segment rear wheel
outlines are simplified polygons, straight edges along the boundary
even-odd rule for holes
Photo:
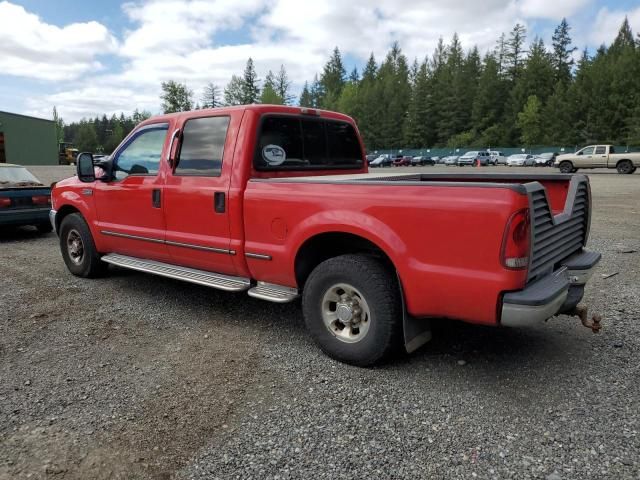
[[[382,262],[371,256],[355,254],[339,256],[327,260],[316,267],[307,280],[303,294],[303,311],[306,325],[313,339],[325,353],[336,360],[359,366],[370,366],[386,358],[401,346],[401,328],[402,310],[398,284],[394,273],[387,268]]]
[[[630,174],[634,172],[634,167],[630,160],[621,160],[616,166],[616,168],[619,174]]]
[[[108,265],[100,260],[100,256],[95,246],[91,233],[87,224],[81,215],[76,213],[66,216],[62,221],[60,228],[60,246],[63,258],[67,267],[72,274],[86,278],[94,278],[104,275],[108,269]]]
[[[559,168],[560,172],[565,173],[572,173],[574,170],[573,164],[569,161],[564,161],[560,163]]]

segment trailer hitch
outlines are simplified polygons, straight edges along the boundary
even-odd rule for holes
[[[592,330],[593,333],[598,333],[602,327],[601,324],[602,317],[598,314],[593,314],[591,319],[588,318],[588,306],[581,304],[579,304],[571,310],[565,313],[570,316],[575,316],[579,317],[583,326]]]

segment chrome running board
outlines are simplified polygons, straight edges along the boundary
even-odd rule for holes
[[[299,297],[298,290],[294,288],[258,281],[258,284],[247,292],[249,296],[260,299],[278,303],[287,303],[292,301]]]
[[[192,283],[215,288],[227,291],[246,291],[251,285],[249,278],[231,276],[215,273],[174,265],[156,261],[137,258],[118,254],[108,254],[101,257],[102,261],[121,267],[170,278],[181,280]]]

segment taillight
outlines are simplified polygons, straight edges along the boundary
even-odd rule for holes
[[[32,203],[35,205],[43,205],[41,206],[49,205],[51,204],[51,200],[50,196],[32,196]]]
[[[6,197],[0,197],[0,208],[5,208],[10,206],[11,204],[11,199]]]
[[[505,268],[517,270],[526,269],[529,263],[530,245],[530,222],[529,209],[523,209],[514,213],[508,221],[503,239],[501,259],[501,263]]]

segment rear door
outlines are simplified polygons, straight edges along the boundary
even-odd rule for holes
[[[594,167],[607,167],[608,153],[608,146],[604,145],[599,145],[595,147],[593,159],[593,163]]]
[[[242,111],[212,116],[192,117],[185,120],[181,127],[180,140],[173,166],[166,179],[164,197],[167,248],[174,263],[199,269],[233,275],[236,271],[233,264],[233,252],[230,247],[229,190],[236,136],[242,116]]]

